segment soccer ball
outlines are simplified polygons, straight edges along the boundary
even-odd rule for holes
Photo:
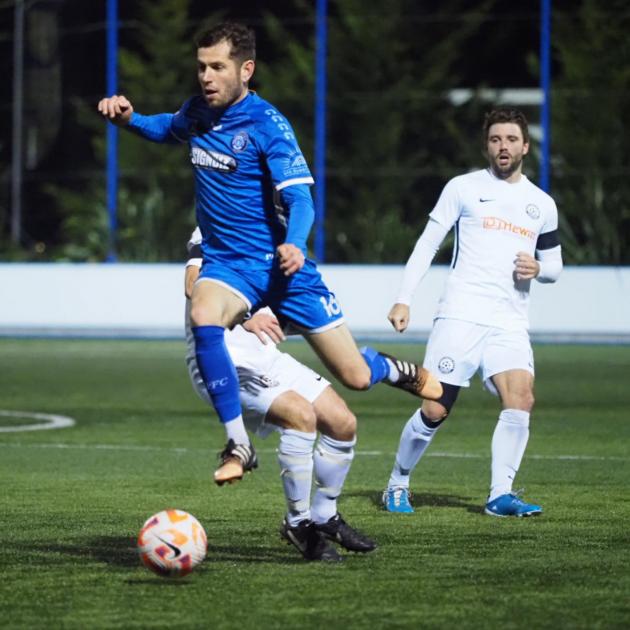
[[[205,557],[207,549],[207,538],[204,529],[195,517],[183,510],[169,509],[160,512],[150,517],[144,524],[139,534],[137,544],[142,563],[151,570],[161,576],[168,577],[182,577],[190,573]]]

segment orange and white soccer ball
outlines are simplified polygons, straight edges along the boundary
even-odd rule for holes
[[[207,549],[207,538],[204,529],[196,518],[183,510],[169,509],[160,512],[150,517],[144,524],[139,534],[137,544],[141,560],[144,565],[159,575],[166,577],[182,577],[190,573],[205,557]]]

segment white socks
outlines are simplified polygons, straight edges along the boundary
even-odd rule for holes
[[[389,369],[388,377],[387,375],[386,379],[388,383],[394,384],[398,382],[400,375],[399,371],[396,366],[392,360],[386,357],[385,359]]]
[[[243,444],[250,445],[250,440],[246,431],[242,416],[240,415],[235,418],[223,424],[227,435],[228,440],[231,439],[237,444]]]
[[[395,462],[387,488],[400,487],[408,487],[410,474],[415,467],[427,448],[439,426],[433,427],[427,426],[422,419],[420,409],[418,409],[406,424],[401,434],[400,440]]]
[[[316,432],[309,433],[286,429],[282,431],[278,451],[278,459],[281,470],[281,476],[288,509],[287,521],[290,526],[296,526],[299,522],[311,518],[310,505],[310,498],[313,469],[313,450],[316,437]]]
[[[492,464],[490,501],[501,495],[512,492],[512,482],[519,468],[529,438],[529,412],[513,409],[505,409],[501,413],[492,438]],[[402,432],[394,466],[389,480],[388,488],[399,487],[408,487],[410,475],[432,440],[439,426],[431,427],[427,426],[421,416],[421,411],[417,410],[415,414],[408,420]]]
[[[490,502],[502,494],[512,493],[512,484],[521,462],[529,438],[529,421],[530,415],[527,411],[512,409],[505,409],[501,413],[493,435],[491,448],[492,456]]]
[[[337,440],[322,434],[315,450],[314,457],[314,469],[317,488],[311,506],[312,520],[317,523],[325,523],[337,513],[337,498],[340,494],[351,465],[354,455],[354,446],[357,440],[345,441]]]
[[[288,508],[287,521],[291,527],[304,520],[311,519],[318,523],[326,522],[337,513],[337,498],[340,494],[354,456],[354,445],[357,440],[347,441],[336,440],[322,434],[314,451],[316,433],[307,433],[294,430],[282,430],[278,451],[278,459],[281,469],[281,476]],[[310,498],[313,473],[314,470],[317,488],[311,505]]]

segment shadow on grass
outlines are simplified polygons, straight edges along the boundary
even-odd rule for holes
[[[471,503],[471,497],[460,496],[448,494],[418,493],[412,491],[412,498],[411,502],[414,508],[433,507],[458,508],[466,509],[469,513],[483,514],[483,506],[478,503]],[[363,497],[369,499],[372,504],[381,510],[383,509],[382,497],[383,491],[378,491],[362,490],[364,491],[348,492],[342,494],[342,497]]]
[[[50,564],[53,559],[46,554],[57,554],[68,557],[95,560],[119,567],[129,568],[137,566],[140,561],[135,545],[135,540],[129,537],[99,536],[78,541],[65,543],[57,542],[38,542],[24,547],[24,551],[33,552],[41,556],[43,563]]]
[[[25,552],[35,552],[43,564],[52,565],[51,554],[59,554],[66,557],[95,560],[119,568],[133,569],[141,565],[134,539],[120,536],[98,536],[75,542],[61,543],[57,542],[53,543],[40,542],[24,548]],[[274,533],[270,535],[269,546],[239,543],[231,544],[209,544],[206,562],[215,563],[280,563],[284,564],[303,563],[303,559],[293,547],[282,542]],[[133,580],[135,584],[140,580]],[[148,582],[153,580],[143,580]]]

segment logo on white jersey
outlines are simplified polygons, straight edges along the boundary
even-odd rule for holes
[[[232,149],[236,152],[243,151],[247,146],[249,139],[248,134],[244,131],[240,131],[232,138],[231,145]]]
[[[506,231],[522,237],[534,240],[537,238],[535,233],[529,229],[512,223],[503,219],[496,217],[483,217],[483,228],[490,230]]]
[[[539,208],[535,205],[534,204],[531,204],[527,205],[525,210],[528,216],[533,219],[535,220],[539,218],[540,216],[540,212]]]
[[[223,172],[234,172],[237,168],[237,162],[233,157],[213,151],[207,151],[199,147],[192,147],[190,157],[193,165],[201,168],[215,170]]]
[[[445,356],[439,360],[438,364],[438,368],[441,373],[446,374],[452,373],[455,367],[455,361],[451,357]]]

